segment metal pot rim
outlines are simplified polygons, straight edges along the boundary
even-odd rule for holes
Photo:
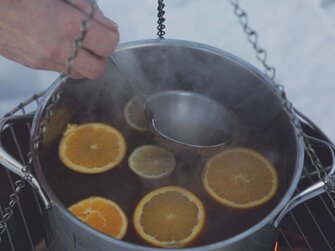
[[[295,164],[295,170],[292,176],[292,180],[290,185],[283,197],[274,209],[258,223],[237,235],[219,242],[199,247],[183,248],[183,250],[203,250],[203,248],[214,250],[231,244],[246,238],[250,235],[256,232],[267,225],[271,225],[276,216],[281,212],[292,196],[298,184],[302,172],[304,159],[304,146],[303,137],[296,134],[296,144],[297,156]],[[273,81],[268,78],[255,67],[242,59],[230,53],[212,46],[196,42],[190,41],[170,39],[148,39],[146,40],[139,40],[123,43],[119,45],[116,51],[117,52],[134,48],[156,46],[172,46],[181,47],[199,50],[227,58],[232,61],[233,61],[259,78],[263,81],[268,83],[275,93],[275,89]],[[152,248],[115,239],[109,237],[89,227],[84,223],[79,220],[70,213],[63,204],[56,196],[48,184],[42,170],[39,159],[35,150],[33,158],[33,163],[37,178],[43,189],[47,194],[51,201],[52,206],[57,206],[64,213],[66,217],[74,221],[82,227],[88,229],[93,234],[99,237],[110,241],[123,248],[131,248],[134,250],[164,250],[159,248]],[[45,94],[34,116],[32,126],[30,138],[34,139],[38,132],[41,119],[52,94],[60,87],[60,77],[54,81]],[[33,142],[31,142],[31,149],[33,149]]]

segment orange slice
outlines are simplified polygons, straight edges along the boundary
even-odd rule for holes
[[[147,131],[147,125],[143,109],[144,105],[144,102],[142,98],[138,96],[134,96],[129,100],[125,106],[124,111],[124,116],[127,123],[130,127],[138,131],[143,132]]]
[[[100,123],[88,123],[79,125],[69,124],[63,135],[59,145],[59,156],[64,165],[74,171],[90,174],[101,173],[111,169],[118,165],[124,158],[126,151],[126,143],[122,134],[116,129],[108,125]]]
[[[131,170],[135,173],[141,177],[151,179],[157,179],[162,178],[167,176],[174,170],[175,166],[175,159],[173,154],[161,147],[153,145],[144,145],[135,149],[131,154],[128,159],[128,163]]]
[[[149,243],[155,246],[167,248],[176,248],[183,247],[195,239],[201,231],[205,222],[205,210],[202,203],[194,194],[187,190],[176,186],[165,186],[152,191],[142,198],[135,210],[133,220],[135,229],[142,238]]]
[[[278,186],[278,176],[276,170],[270,162],[261,154],[249,149],[241,148],[236,148],[234,149],[226,150],[219,153],[208,159],[206,163],[202,178],[204,187],[212,198],[224,205],[240,209],[251,208],[263,204],[270,200],[276,193]]]
[[[69,211],[81,220],[93,228],[107,235],[118,239],[122,239],[125,235],[127,231],[128,223],[127,217],[121,208],[114,202],[110,200],[100,197],[90,197],[82,200],[69,207]]]

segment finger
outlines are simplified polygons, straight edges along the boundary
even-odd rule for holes
[[[113,31],[117,31],[118,27],[118,25],[113,21],[105,17],[103,13],[100,9],[96,3],[94,5],[93,16],[93,20],[94,20],[103,25],[107,28]],[[88,14],[91,8],[90,0],[68,0],[67,2],[82,12]]]
[[[90,23],[86,36],[83,42],[83,47],[89,50],[93,53],[99,56],[104,57],[109,57],[113,52],[116,48],[119,41],[119,32],[117,31],[112,32],[109,30],[100,25],[99,25],[94,21]]]
[[[92,19],[89,24],[87,33],[85,38],[83,42],[83,47],[90,51],[98,56],[106,58],[110,56],[115,49],[119,41],[119,34],[118,30],[112,30],[105,27],[107,26],[102,25],[98,22]],[[67,24],[66,33],[67,31],[67,37],[73,37],[78,36],[79,32],[80,25],[84,17],[84,13],[77,9],[69,11],[69,14],[71,14],[71,18],[66,18],[66,20],[61,22]],[[76,3],[83,3],[78,1],[85,1],[83,0],[72,0]],[[97,15],[101,15],[99,11],[96,11]]]
[[[117,31],[118,29],[118,24],[113,21],[113,20],[106,18],[102,11],[101,10],[97,5],[93,14],[93,18],[98,22],[104,25],[108,28],[114,31]]]
[[[85,78],[83,75],[73,70],[72,69],[70,76],[71,78],[76,79],[80,79]]]
[[[83,75],[79,73],[74,70],[71,70],[70,74],[69,75],[70,78],[75,79],[82,79],[86,77],[84,76]],[[65,73],[64,68],[66,67],[62,66],[64,67],[60,67],[59,66],[59,70],[56,70],[57,72],[61,73]],[[63,69],[63,71],[60,70],[61,69]]]
[[[85,77],[89,78],[90,79],[97,79],[104,71],[106,67],[107,63],[107,59],[105,58],[99,57],[87,50],[83,49],[81,49],[78,54],[74,62],[73,67],[74,71]]]

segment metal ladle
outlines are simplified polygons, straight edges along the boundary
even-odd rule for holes
[[[145,114],[148,121],[149,127],[157,137],[158,141],[168,147],[169,149],[180,150],[180,147],[193,150],[199,150],[207,153],[216,152],[225,146],[232,139],[235,127],[232,112],[220,103],[215,100],[203,95],[193,92],[178,90],[171,90],[158,92],[151,95],[146,95],[142,92],[130,81],[120,68],[113,57],[110,59],[118,71],[130,86],[134,89],[137,94],[143,98],[145,104],[144,109]]]

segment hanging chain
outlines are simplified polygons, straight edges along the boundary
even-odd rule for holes
[[[258,35],[256,31],[254,30],[249,26],[248,17],[247,13],[239,6],[238,0],[232,0],[230,1],[234,8],[234,13],[238,18],[238,20],[247,36],[247,38],[249,42],[253,47],[256,52],[256,57],[262,64],[265,70],[266,75],[272,79],[273,80],[274,80],[276,75],[276,71],[274,67],[269,65],[267,62],[267,51],[259,46],[258,41]]]
[[[45,90],[38,93],[33,95],[33,96],[22,102],[17,106],[3,116],[6,117],[11,116],[17,113],[21,110],[21,113],[22,111],[24,115],[25,113],[25,112],[24,108],[28,105],[35,101],[38,105],[39,103],[39,98],[45,94]]]
[[[252,46],[256,53],[256,57],[262,64],[265,70],[266,76],[273,80],[274,85],[277,92],[282,98],[282,102],[281,105],[288,115],[292,123],[295,127],[298,136],[303,136],[305,148],[305,150],[312,164],[316,168],[318,175],[319,179],[324,181],[326,188],[326,192],[332,203],[335,209],[335,189],[334,184],[329,184],[325,179],[327,175],[327,172],[325,168],[322,164],[314,149],[311,144],[307,136],[304,132],[301,126],[300,121],[296,114],[295,110],[291,102],[287,99],[283,84],[279,84],[275,82],[276,71],[274,67],[269,65],[267,61],[267,51],[259,46],[258,35],[256,31],[252,29],[249,25],[248,16],[246,12],[240,7],[238,0],[229,0],[234,9],[234,14],[237,16],[238,20],[247,36],[247,40]]]
[[[165,14],[164,7],[165,7],[164,0],[158,0],[158,8],[157,6],[158,13],[157,15],[158,19],[157,24],[158,24],[157,28],[158,30],[157,34],[159,39],[164,39],[165,32],[164,30],[166,26],[164,24],[165,20],[164,15]]]
[[[0,244],[1,242],[1,235],[6,231],[7,227],[7,223],[13,215],[13,209],[17,203],[19,199],[18,195],[21,189],[25,187],[25,181],[31,181],[32,176],[31,172],[31,168],[34,154],[38,151],[39,145],[47,129],[48,122],[53,115],[56,107],[61,95],[61,90],[59,89],[52,94],[50,104],[46,107],[45,112],[45,116],[44,120],[40,123],[39,130],[36,137],[33,140],[33,146],[31,152],[28,153],[28,165],[24,167],[22,171],[26,174],[24,180],[19,179],[15,183],[15,189],[14,193],[10,195],[9,206],[4,209],[4,214],[0,222]],[[75,48],[67,59],[65,72],[61,74],[59,79],[60,83],[65,83],[68,79],[72,71],[75,59],[79,52],[88,30],[89,23],[92,18],[94,10],[96,7],[96,0],[90,0],[90,8],[88,12],[85,16],[81,23],[80,32],[79,36],[75,38],[74,42]],[[66,3],[73,5],[72,0],[65,0]]]
[[[0,244],[2,240],[1,237],[7,229],[7,223],[9,220],[13,215],[13,209],[19,200],[19,196],[18,195],[21,189],[23,189],[25,186],[25,182],[22,180],[17,180],[15,183],[15,189],[14,193],[10,195],[9,200],[9,205],[4,210],[4,215],[3,213],[2,218],[0,221]]]
[[[89,23],[92,18],[94,10],[96,7],[96,0],[89,0],[91,6],[88,12],[83,19],[81,23],[80,30],[80,34],[75,38],[74,43],[75,48],[71,53],[66,62],[66,67],[65,71],[60,76],[60,81],[59,79],[60,84],[65,83],[68,79],[72,71],[74,62],[82,46],[82,44],[86,36],[88,29]],[[29,165],[30,167],[33,161],[32,157],[39,147],[39,145],[47,129],[48,122],[53,115],[56,107],[61,96],[62,91],[59,89],[52,94],[50,104],[46,107],[45,112],[45,117],[43,121],[41,121],[37,135],[33,140],[33,147],[32,152],[28,153],[29,161]],[[72,0],[65,0],[66,3],[73,5]]]

